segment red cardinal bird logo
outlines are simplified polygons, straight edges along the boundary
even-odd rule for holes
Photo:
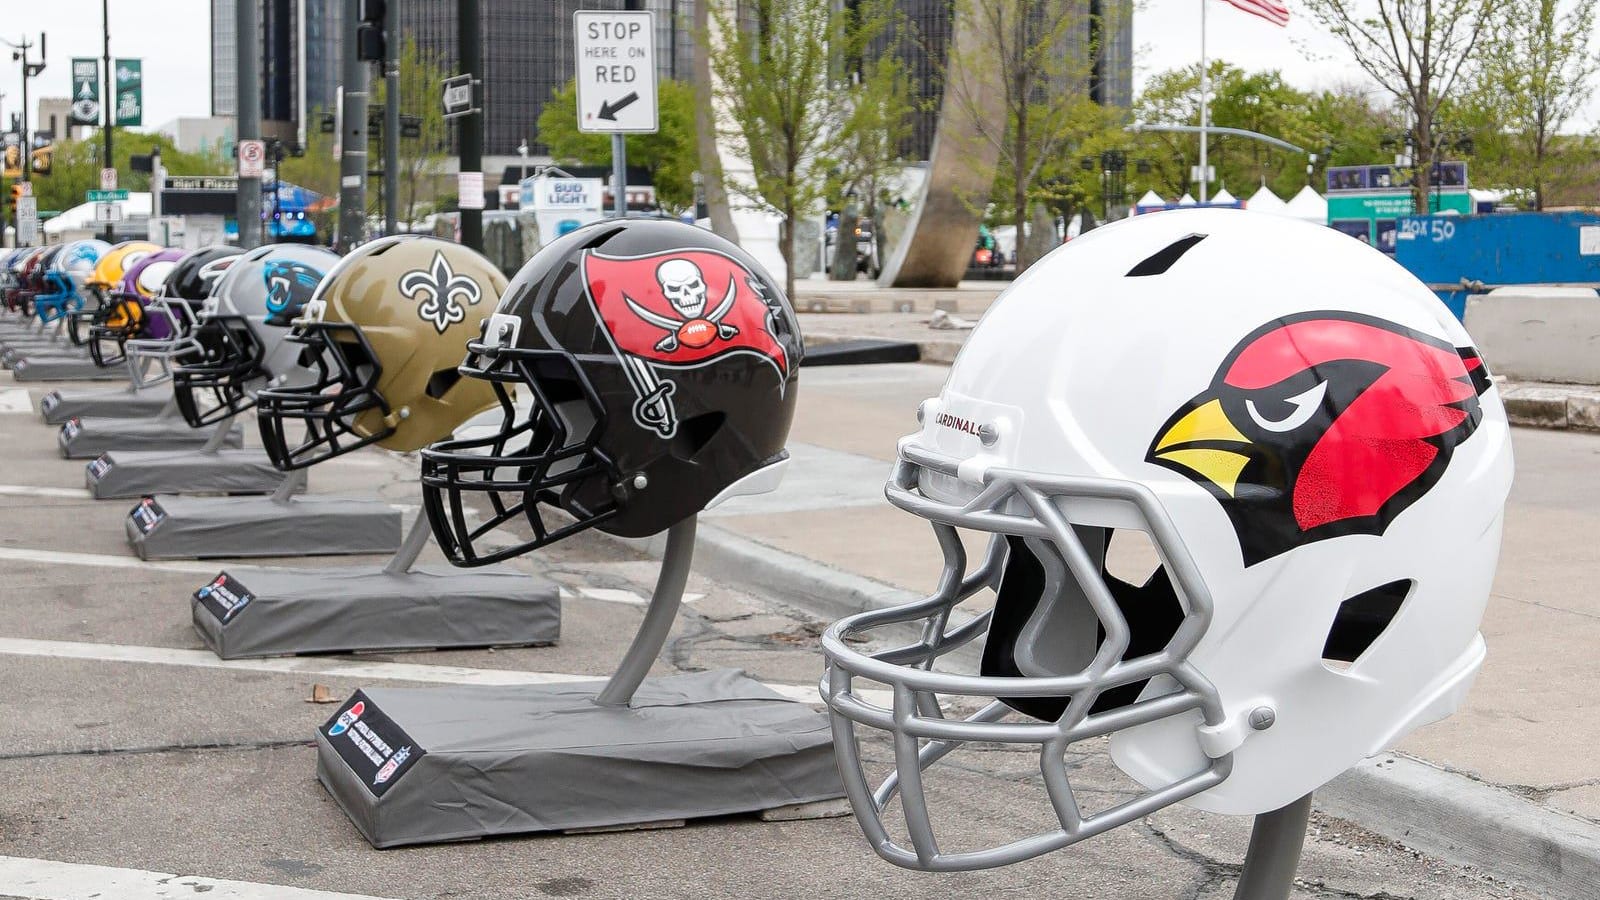
[[[706,365],[733,354],[751,354],[771,364],[778,372],[781,391],[791,365],[785,347],[775,336],[774,320],[782,309],[763,281],[739,262],[716,251],[696,249],[665,252],[639,257],[611,257],[587,249],[580,264],[589,299],[621,361],[637,397],[633,410],[635,422],[669,439],[676,433],[677,415],[672,399],[676,385],[660,376],[659,368],[680,369]]]
[[[1313,312],[1268,323],[1242,340],[1224,361],[1208,389],[1172,414],[1151,446],[1146,460],[1186,475],[1216,496],[1236,528],[1246,567],[1311,542],[1348,534],[1382,534],[1392,520],[1432,488],[1447,468],[1455,447],[1474,433],[1481,418],[1480,396],[1491,384],[1482,361],[1472,348],[1463,348],[1383,319],[1344,312]]]

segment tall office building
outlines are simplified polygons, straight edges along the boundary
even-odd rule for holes
[[[546,152],[537,135],[537,120],[551,94],[566,84],[574,75],[572,14],[579,9],[624,9],[624,0],[541,0],[537,2],[488,2],[481,4],[485,153],[491,156],[515,157],[518,145],[526,138],[535,156]],[[421,50],[435,54],[450,71],[459,69],[455,2],[448,0],[393,0],[389,8],[398,14],[401,32],[415,37]],[[665,78],[689,79],[694,43],[691,24],[696,0],[645,0],[643,7],[656,13],[658,76]]]
[[[1133,0],[1046,0],[1031,5],[1035,28],[1043,28],[1046,18],[1063,13],[1072,17],[1062,36],[1060,53],[1084,72],[1082,82],[1066,88],[1085,91],[1097,104],[1128,107],[1132,100],[1132,34],[1131,19]],[[902,152],[908,160],[924,160],[929,157],[938,122],[940,100],[943,95],[943,76],[952,35],[953,0],[896,0],[899,22],[876,45],[877,52],[897,54],[906,67],[915,106],[912,129]]]
[[[344,0],[261,0],[259,29],[261,40],[263,134],[292,140],[311,113],[335,108],[339,77],[339,64],[343,46],[340,37]],[[212,54],[211,107],[213,116],[234,116],[237,110],[237,48],[234,0],[212,0]]]

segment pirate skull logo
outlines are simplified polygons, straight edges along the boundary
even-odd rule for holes
[[[707,314],[708,288],[701,269],[689,259],[669,257],[656,268],[656,278],[664,296],[681,318],[675,319],[657,314],[639,305],[631,298],[625,298],[630,309],[643,320],[667,332],[655,346],[656,350],[668,353],[676,351],[680,346],[699,349],[718,339],[729,340],[739,334],[738,328],[723,321],[733,306],[737,296],[735,282],[731,276],[723,299]]]
[[[664,295],[678,312],[686,319],[698,318],[704,310],[708,291],[699,267],[691,261],[683,258],[673,258],[665,261],[657,268],[656,277]]]

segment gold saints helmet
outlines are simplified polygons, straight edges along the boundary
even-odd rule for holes
[[[286,339],[304,345],[300,362],[317,374],[314,383],[263,389],[257,396],[259,424],[266,449],[278,469],[298,469],[370,444],[397,451],[415,450],[447,437],[469,418],[497,403],[491,384],[461,377],[456,369],[465,356],[467,340],[479,337],[482,323],[495,309],[508,280],[489,260],[467,247],[431,236],[405,235],[379,239],[357,248],[328,272]],[[290,422],[299,422],[303,429],[298,436],[291,434]]]

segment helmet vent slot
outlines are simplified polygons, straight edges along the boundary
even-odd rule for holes
[[[442,399],[445,394],[460,381],[461,376],[456,368],[448,368],[437,371],[429,378],[425,390],[426,395],[430,398],[436,400]]]
[[[1203,234],[1190,234],[1173,242],[1163,249],[1141,261],[1126,273],[1126,277],[1142,277],[1164,274],[1189,250],[1208,236]]]
[[[678,431],[672,440],[672,449],[675,456],[684,459],[693,459],[715,436],[722,427],[727,417],[725,412],[717,410],[691,417],[679,423]]]
[[[1322,654],[1323,659],[1334,669],[1344,668],[1356,662],[1387,629],[1400,610],[1415,584],[1410,580],[1398,580],[1377,587],[1351,597],[1342,602],[1327,636]]]

